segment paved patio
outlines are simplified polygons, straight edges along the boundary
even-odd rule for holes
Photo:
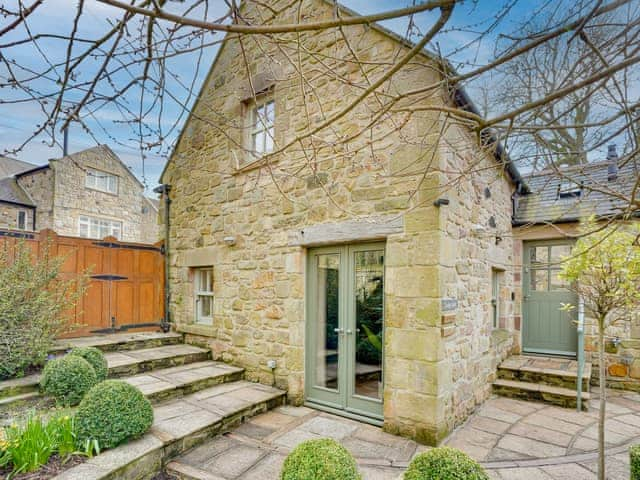
[[[187,474],[194,478],[213,480],[266,480],[279,478],[280,468],[288,452],[303,440],[330,437],[340,441],[356,457],[365,480],[398,480],[413,456],[427,448],[412,441],[385,433],[378,428],[307,408],[286,406],[253,418],[231,433],[216,438],[169,464],[169,472]],[[445,443],[463,450],[482,463],[492,478],[499,480],[587,480],[596,478],[597,405],[595,400],[591,400],[591,411],[582,413],[542,404],[497,397],[486,402],[465,424],[454,432]],[[628,445],[640,441],[640,394],[610,391],[607,418],[607,478],[614,480],[629,480]]]

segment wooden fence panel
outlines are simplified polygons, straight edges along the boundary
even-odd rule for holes
[[[35,254],[42,255],[49,242],[49,255],[64,256],[64,262],[61,269],[61,279],[75,278],[78,274],[87,273],[90,279],[86,293],[78,302],[73,312],[68,312],[73,324],[81,325],[63,337],[74,337],[132,329],[137,331],[158,329],[164,317],[164,263],[162,249],[159,244],[141,244],[118,241],[112,237],[101,240],[61,236],[50,230],[44,230],[39,233],[7,230],[0,229],[0,248],[8,250],[11,257],[18,242],[25,242]]]

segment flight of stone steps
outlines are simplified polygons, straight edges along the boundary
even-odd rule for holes
[[[209,349],[184,344],[182,335],[171,333],[126,333],[61,341],[52,354],[62,354],[74,346],[94,346],[104,351],[108,364],[110,378],[120,378],[140,388],[154,406],[154,423],[150,431],[140,439],[105,452],[58,475],[57,480],[82,478],[86,479],[145,478],[159,471],[171,459],[214,436],[235,427],[250,417],[284,404],[286,392],[275,388],[243,380],[244,369],[211,360]],[[22,378],[0,382],[0,421],[4,411],[20,409],[40,399],[38,390],[39,373]]]
[[[493,391],[498,395],[527,400],[539,401],[567,408],[577,408],[577,362],[571,359],[525,355],[514,355],[504,360],[498,367],[497,378],[493,384]],[[590,397],[589,388],[591,373],[591,363],[586,362],[582,378],[582,407],[584,411],[588,409]]]

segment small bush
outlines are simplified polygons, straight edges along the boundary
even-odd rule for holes
[[[76,347],[71,350],[69,354],[81,357],[91,364],[95,371],[96,375],[97,381],[100,382],[106,379],[108,375],[108,364],[102,351],[94,347]]]
[[[480,465],[463,452],[449,447],[441,447],[432,449],[426,452],[419,454],[413,459],[404,475],[404,480],[489,480],[488,476]]]
[[[23,424],[6,427],[0,437],[5,439],[0,441],[0,467],[8,467],[12,470],[11,474],[31,472],[46,464],[52,454],[56,453],[65,460],[69,455],[76,453],[75,439],[73,431],[73,418],[68,415],[58,415],[47,420],[31,414]]]
[[[61,256],[53,257],[48,254],[49,247],[47,243],[39,256],[35,256],[26,242],[18,242],[14,249],[4,248],[0,249],[0,333],[0,379],[22,376],[34,367],[40,367],[45,363],[49,350],[53,347],[56,337],[73,327],[71,314],[78,299],[83,296],[87,285],[87,275],[80,275],[67,279],[61,279],[59,273],[65,258]]]
[[[93,367],[85,359],[78,356],[68,355],[67,356],[49,361],[46,365],[42,375],[41,384],[42,390],[47,394],[53,396],[59,405],[70,406],[77,405],[88,391],[92,387],[97,383],[96,373]]]
[[[288,455],[284,463],[280,480],[361,480],[354,457],[341,445],[332,439],[320,439],[307,441],[300,444]]]
[[[93,387],[87,394],[80,404],[76,414],[76,427],[77,439],[80,444],[96,441],[101,449],[112,448],[131,439],[140,437],[151,427],[153,420],[153,410],[151,404],[139,389],[123,381],[115,380],[106,380]]]
[[[640,445],[634,445],[629,449],[630,457],[630,467],[631,473],[630,480],[640,480]]]

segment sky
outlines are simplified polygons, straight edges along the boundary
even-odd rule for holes
[[[467,2],[455,10],[450,25],[454,28],[437,38],[437,43],[429,46],[433,50],[438,49],[463,71],[468,64],[483,63],[492,57],[498,34],[518,29],[518,24],[531,15],[542,5],[548,5],[548,0],[479,0]],[[69,152],[71,153],[102,143],[109,145],[149,190],[156,186],[170,148],[186,118],[184,110],[174,103],[168,102],[162,116],[163,127],[168,128],[177,120],[177,126],[169,132],[162,148],[162,154],[146,152],[144,162],[130,127],[121,122],[122,117],[116,106],[108,104],[95,111],[87,121],[94,133],[93,139],[77,124],[72,124],[69,133]],[[34,102],[8,104],[1,101],[24,97],[24,93],[6,87],[0,89],[0,152],[13,149],[22,143],[43,119],[40,107]],[[28,27],[32,34],[43,33],[68,34],[72,28],[77,3],[69,0],[48,0],[29,18]],[[198,92],[219,47],[205,48],[202,59],[202,67],[196,70],[195,53],[171,60],[171,71],[179,72],[179,78],[166,78],[170,89],[192,106],[195,97],[186,98],[181,83],[193,81]],[[59,41],[43,39],[34,47],[4,48],[1,53],[8,58],[38,70],[47,63],[63,59],[66,45]],[[87,0],[85,12],[79,26],[79,34],[92,38],[98,37],[109,28],[109,23],[115,18],[113,9],[94,0]],[[36,164],[44,164],[48,159],[62,156],[61,146],[49,146],[45,138],[39,137],[30,142],[15,157]],[[412,4],[412,0],[344,0],[346,6],[362,14],[367,14],[405,7]],[[466,43],[478,38],[475,32],[485,30],[506,5],[510,6],[508,14],[496,29],[489,32],[482,40],[470,45]],[[384,26],[404,36],[407,30],[407,17],[384,22]],[[436,13],[426,12],[415,16],[414,21],[423,33],[432,23]],[[211,10],[208,18],[215,18],[227,11],[224,0],[210,0]],[[0,38],[0,44],[24,37],[26,31],[22,27]],[[90,79],[99,63],[89,64],[81,74]],[[0,66],[0,83],[5,82],[8,74],[6,67]],[[41,89],[53,93],[56,84],[48,81]],[[168,2],[167,9],[183,9],[185,4]],[[134,99],[122,98],[122,103],[134,105]],[[4,5],[10,9],[12,0]]]

